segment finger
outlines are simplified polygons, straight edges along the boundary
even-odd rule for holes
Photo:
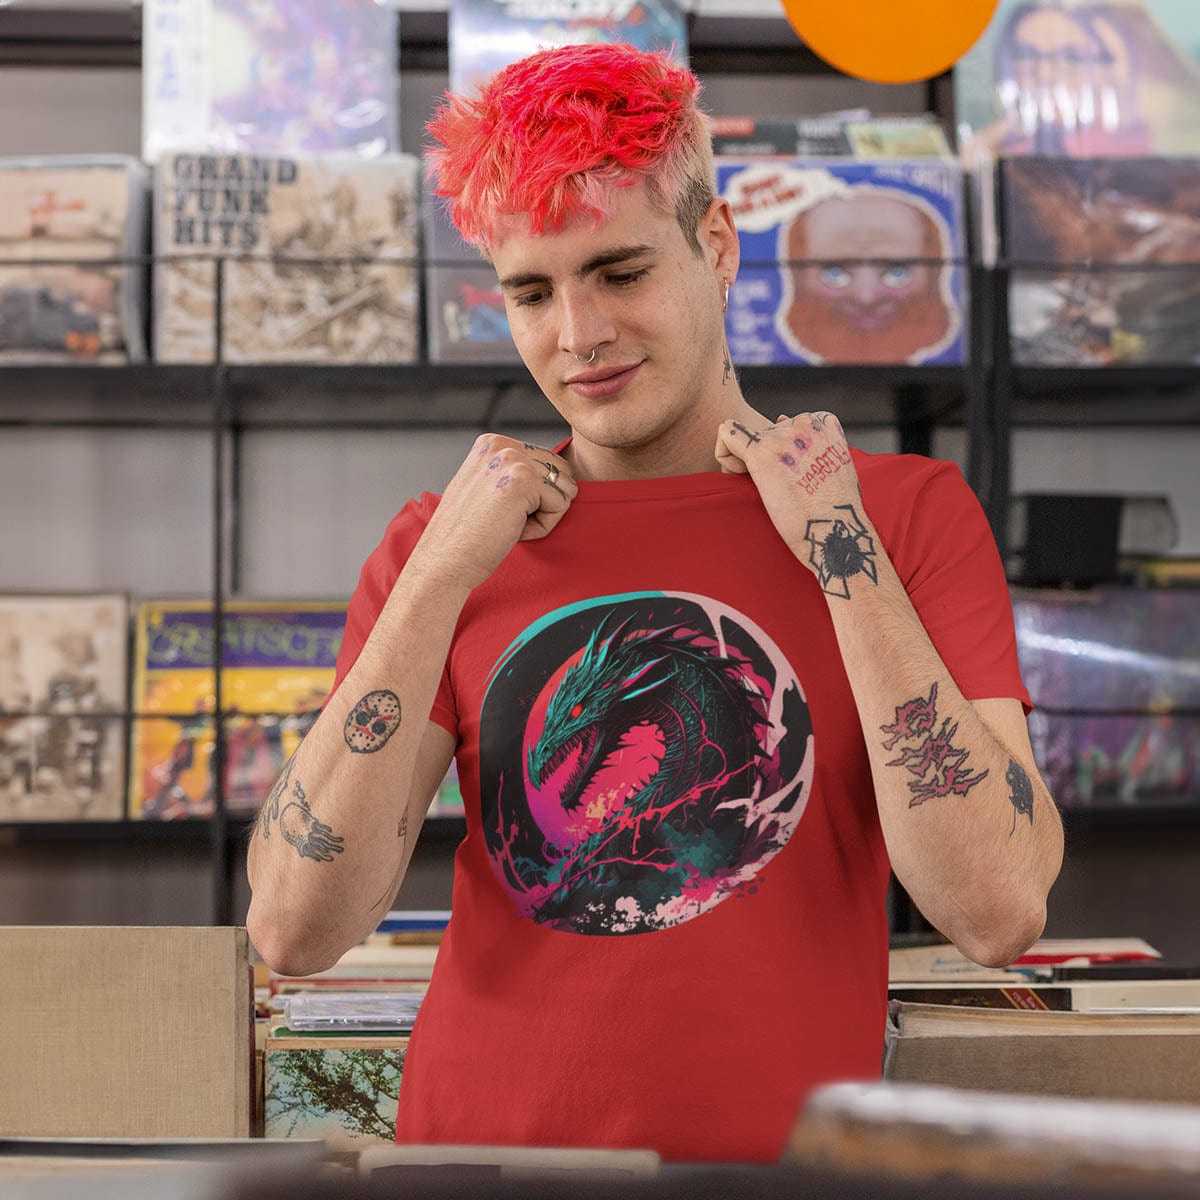
[[[730,473],[747,474],[749,469],[740,455],[738,447],[726,439],[724,425],[719,429],[714,452],[715,458],[723,473]]]

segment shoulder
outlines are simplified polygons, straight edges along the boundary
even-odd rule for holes
[[[956,463],[915,454],[866,453],[851,446],[851,454],[862,490],[864,504],[876,518],[872,505],[906,513],[932,499],[945,502],[957,498],[961,501],[972,500],[974,496]]]

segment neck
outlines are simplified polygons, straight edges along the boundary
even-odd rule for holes
[[[598,481],[627,480],[675,476],[721,470],[714,455],[719,424],[728,419],[741,421],[752,428],[760,428],[769,423],[745,401],[734,383],[729,394],[716,405],[698,407],[682,420],[648,441],[635,445],[613,447],[594,444],[573,430],[571,443],[564,451],[564,456],[571,465],[577,479]]]

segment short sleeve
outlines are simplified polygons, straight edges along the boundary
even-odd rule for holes
[[[437,506],[440,497],[424,492],[418,500],[410,501],[390,523],[382,540],[363,565],[358,583],[349,604],[343,638],[335,669],[335,679],[329,695],[333,695],[358,658],[391,592],[393,586]],[[448,668],[444,670],[429,718],[458,738],[458,719]]]
[[[889,553],[923,626],[964,696],[969,700],[1008,697],[1020,700],[1027,712],[1033,707],[1020,675],[1011,598],[997,546],[982,507],[955,464],[937,461],[917,484],[909,504],[895,505]]]

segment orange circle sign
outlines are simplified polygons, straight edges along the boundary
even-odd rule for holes
[[[829,64],[849,75],[876,82],[899,83],[928,79],[949,69],[979,39],[997,9],[998,0],[781,0],[789,22],[810,49]]]

